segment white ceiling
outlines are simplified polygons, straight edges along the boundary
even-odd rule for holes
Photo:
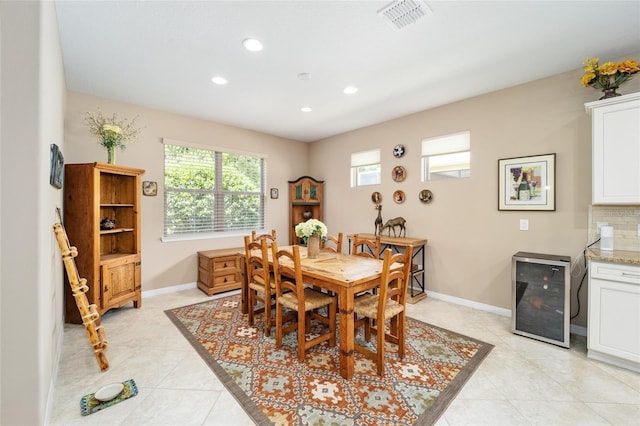
[[[584,58],[596,56],[604,61],[640,51],[640,1],[427,1],[433,13],[399,30],[377,13],[391,1],[80,1],[56,0],[56,6],[67,85],[70,90],[192,116],[307,142],[316,140],[455,101],[575,69],[578,85]],[[255,36],[266,46],[262,52],[250,53],[241,48],[242,39]],[[210,82],[213,75],[224,75],[230,83],[221,87]],[[358,93],[348,96],[341,92],[346,85],[358,86]],[[310,80],[298,79],[298,73],[310,73]],[[314,108],[309,114],[300,111],[302,105]]]

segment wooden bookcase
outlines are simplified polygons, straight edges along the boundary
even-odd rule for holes
[[[141,177],[145,170],[97,162],[95,163],[71,164],[65,165],[64,192],[64,224],[70,243],[78,249],[78,255],[75,259],[79,276],[86,278],[89,289],[86,294],[89,303],[95,304],[100,315],[112,308],[120,307],[131,301],[135,308],[141,307],[141,230],[140,207]],[[65,288],[66,322],[83,323],[68,284]],[[115,220],[115,228],[106,230],[101,229],[100,222],[106,218]]]
[[[309,176],[304,176],[289,182],[290,216],[290,228],[289,232],[290,238],[289,240],[290,244],[302,244],[302,240],[298,239],[295,234],[295,226],[299,223],[306,221],[309,217],[323,221],[323,199],[324,181],[319,181]]]

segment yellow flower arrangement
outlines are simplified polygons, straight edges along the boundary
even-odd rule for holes
[[[85,116],[85,120],[89,128],[90,133],[96,136],[100,144],[109,151],[118,148],[125,149],[128,142],[135,139],[139,133],[139,129],[135,127],[135,122],[137,117],[130,121],[128,119],[118,120],[117,116],[115,113],[109,118],[105,118],[99,111],[97,115],[87,112]]]
[[[587,58],[583,64],[585,67],[581,82],[584,87],[591,87],[603,90],[617,87],[621,84],[630,79],[632,75],[640,71],[638,62],[631,60],[626,60],[620,63],[608,62],[599,65],[599,58]]]

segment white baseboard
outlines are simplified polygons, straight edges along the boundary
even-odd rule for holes
[[[492,305],[485,304],[469,300],[460,298],[438,293],[437,292],[427,291],[427,295],[432,298],[468,307],[480,310],[497,314],[502,316],[511,317],[511,310],[497,307]]]
[[[428,297],[476,309],[497,314],[506,317],[511,317],[512,313],[510,309],[506,309],[498,307],[451,296],[430,291],[427,291]],[[587,336],[587,328],[578,325],[570,324],[570,333],[582,336]]]
[[[163,288],[144,291],[142,293],[142,297],[150,297],[173,293],[184,290],[195,288],[197,288],[197,282],[192,282],[190,283],[182,284]]]
[[[585,327],[580,326],[572,324],[570,326],[570,333],[582,336],[587,336],[587,328]]]

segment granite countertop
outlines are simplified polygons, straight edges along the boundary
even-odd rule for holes
[[[640,251],[610,250],[612,251],[602,250],[598,248],[588,248],[586,251],[586,258],[595,261],[602,261],[635,265],[640,265]]]

